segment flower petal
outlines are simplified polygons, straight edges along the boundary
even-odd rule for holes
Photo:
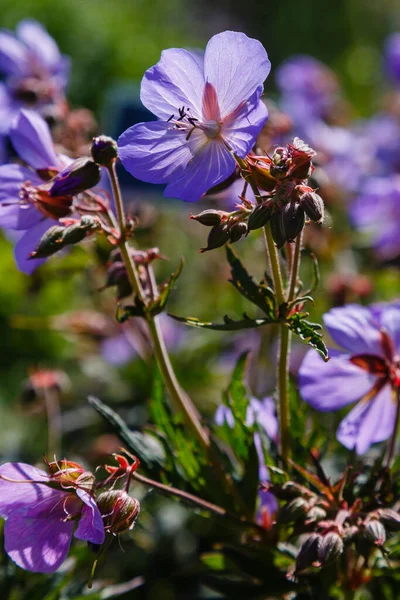
[[[35,169],[44,169],[50,167],[60,167],[60,162],[55,151],[50,131],[46,122],[35,112],[28,110],[21,110],[11,126],[9,134],[12,143],[19,156],[29,165]]]
[[[31,228],[41,217],[41,213],[37,210],[33,204],[27,205],[21,205],[19,195],[21,186],[25,181],[29,181],[34,185],[42,182],[33,171],[15,164],[9,164],[0,166],[0,227],[21,230]]]
[[[243,158],[247,155],[254,145],[257,137],[267,121],[268,115],[268,111],[266,105],[259,99],[262,91],[262,86],[260,86],[247,102],[242,105],[229,116],[222,125],[222,135],[234,152]]]
[[[57,221],[53,221],[44,217],[43,220],[40,221],[30,229],[26,231],[16,244],[14,248],[14,254],[18,269],[23,272],[30,275],[39,266],[45,262],[46,258],[29,258],[30,253],[36,249],[40,240],[44,234],[51,226],[61,224]]]
[[[190,161],[184,170],[177,172],[175,177],[169,184],[165,190],[164,196],[168,198],[178,198],[182,200],[191,202],[197,200],[211,188],[223,181],[232,174],[235,168],[236,164],[230,153],[222,142],[218,140],[210,140]]]
[[[34,507],[40,507],[41,503],[54,496],[54,490],[45,485],[30,483],[15,483],[0,478],[0,516],[6,518],[20,508],[31,505]],[[6,463],[0,466],[0,475],[17,481],[26,480],[43,481],[44,484],[49,481],[49,477],[45,472],[25,463]]]
[[[28,63],[26,50],[23,45],[16,39],[12,33],[2,29],[0,32],[0,72],[6,75],[16,76],[21,77],[27,74],[28,70]]]
[[[105,536],[103,520],[100,512],[93,497],[87,492],[78,488],[76,491],[78,497],[85,503],[78,526],[74,534],[76,538],[90,542],[94,544],[101,545],[104,541]]]
[[[45,28],[38,22],[32,19],[25,19],[20,21],[16,28],[16,35],[25,45],[41,66],[46,66],[52,73],[56,70],[61,58],[58,47],[54,39],[50,36]]]
[[[268,437],[276,443],[277,441],[279,428],[278,421],[276,414],[276,408],[275,403],[272,398],[266,397],[261,401],[255,398],[251,398],[248,411],[252,409],[256,421],[259,426],[264,429]]]
[[[192,158],[191,145],[185,141],[186,133],[175,128],[169,123],[157,122],[140,123],[130,128],[123,133],[118,140],[119,155],[125,169],[138,179],[152,183],[167,183],[176,169],[183,169]]]
[[[205,83],[203,72],[200,67],[198,57],[184,49],[171,48],[163,51],[159,63],[147,70],[142,80],[140,97],[142,102],[150,111],[163,120],[169,119],[172,115],[179,116],[178,109],[183,107],[191,110],[191,116],[200,119],[203,88]]]
[[[217,409],[214,416],[215,423],[219,426],[223,426],[226,423],[230,428],[234,428],[235,423],[232,411],[230,408],[223,404],[221,404]]]
[[[47,514],[40,518],[32,517],[26,509],[25,511],[17,511],[7,519],[4,527],[5,547],[6,552],[17,565],[26,570],[43,573],[51,573],[57,570],[67,555],[75,522],[62,520],[57,512],[53,513],[49,510]]]
[[[396,416],[396,404],[392,389],[390,385],[385,385],[373,399],[368,401],[362,401],[356,405],[340,424],[337,434],[337,439],[346,447],[350,449],[355,448],[357,454],[362,454],[366,452],[372,443],[380,442],[389,438],[393,431]]]
[[[336,410],[358,400],[371,390],[376,381],[376,377],[350,362],[349,355],[336,351],[329,350],[331,358],[326,364],[315,350],[309,350],[305,356],[299,371],[298,381],[301,394],[304,400],[314,408],[321,411],[327,411]]]
[[[271,67],[267,53],[259,41],[248,37],[241,32],[226,31],[212,37],[206,47],[204,63],[205,80],[211,83],[216,90],[222,117],[223,119],[239,106],[243,101],[247,101],[268,76]]]
[[[107,338],[101,343],[100,350],[102,356],[105,361],[112,365],[119,366],[128,362],[134,358],[137,353],[126,335],[123,333]]]
[[[381,338],[379,326],[372,313],[368,308],[357,305],[346,305],[348,306],[331,309],[324,317],[324,322],[326,327],[334,342],[348,351],[354,354],[369,353],[369,354],[382,355]]]
[[[380,324],[387,332],[393,341],[396,353],[400,353],[400,306],[387,306],[382,312],[380,319]]]

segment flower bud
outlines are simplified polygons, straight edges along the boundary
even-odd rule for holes
[[[228,241],[230,237],[230,233],[228,225],[226,222],[214,226],[210,231],[207,242],[207,247],[200,250],[200,252],[208,251],[222,246]]]
[[[305,517],[308,505],[305,499],[301,497],[297,497],[292,500],[281,508],[277,519],[279,523],[284,524],[295,522]]]
[[[344,546],[343,541],[339,534],[335,532],[330,532],[323,536],[320,544],[318,550],[318,560],[322,566],[330,562],[334,562],[343,552]]]
[[[234,243],[238,241],[247,233],[247,228],[248,230],[247,224],[244,222],[238,222],[240,223],[235,223],[230,229],[230,243]]]
[[[352,543],[355,539],[356,535],[357,535],[359,530],[356,526],[347,526],[349,527],[345,527],[343,534],[343,541],[345,545],[348,545]]]
[[[87,235],[90,231],[94,231],[100,227],[100,224],[97,218],[87,215],[81,217],[81,221],[70,226],[65,228],[62,237],[62,241],[64,245],[69,245],[76,244],[83,240]]]
[[[313,192],[307,192],[302,195],[300,199],[300,203],[306,214],[312,221],[318,222],[322,222],[324,215],[324,204],[322,199],[317,193]]]
[[[289,202],[283,206],[282,213],[283,228],[286,241],[293,241],[302,230],[304,226],[305,222],[305,216],[304,211],[299,202]]]
[[[101,170],[99,166],[87,157],[83,157],[76,160],[60,172],[53,181],[50,191],[50,196],[70,196],[78,194],[88,189],[93,187],[99,183],[101,175]]]
[[[326,518],[327,514],[325,510],[318,506],[314,506],[314,507],[310,509],[307,513],[307,519],[309,520],[318,521]]]
[[[388,509],[379,509],[377,512],[379,516],[380,521],[389,531],[396,532],[400,530],[400,516],[397,512],[392,509],[386,508]]]
[[[365,530],[365,534],[366,538],[370,540],[374,545],[379,547],[383,546],[386,540],[386,531],[384,526],[379,520],[375,519],[371,519],[366,525]]]
[[[140,511],[140,504],[138,500],[129,496],[127,492],[122,490],[112,490],[101,493],[98,497],[96,502],[101,514],[103,518],[105,530],[113,534],[119,534],[133,528],[136,520]]]
[[[91,150],[91,154],[94,161],[98,164],[106,167],[110,165],[118,156],[118,149],[117,142],[110,137],[103,135],[93,138]]]
[[[51,226],[45,233],[40,240],[38,245],[34,251],[30,253],[29,258],[45,258],[55,253],[60,250],[63,246],[62,235],[65,228],[61,226]]]
[[[254,230],[261,228],[266,225],[270,218],[272,213],[272,203],[270,200],[266,200],[254,208],[248,219],[247,226],[249,231]]]
[[[190,219],[196,220],[198,222],[203,225],[211,227],[217,225],[221,222],[224,217],[228,215],[226,212],[213,209],[208,209],[203,211],[197,215],[190,215]]]
[[[318,553],[322,540],[322,536],[316,533],[312,533],[302,545],[296,559],[296,572],[302,571],[307,568],[312,566],[314,562],[316,562],[318,558]]]
[[[275,212],[271,215],[270,222],[271,232],[275,243],[279,249],[282,248],[286,241],[286,237],[282,218],[282,214],[279,210],[279,212]]]
[[[248,167],[252,177],[256,184],[258,189],[269,192],[273,190],[277,184],[275,177],[272,176],[271,171],[271,159],[268,157],[248,156],[246,160]]]

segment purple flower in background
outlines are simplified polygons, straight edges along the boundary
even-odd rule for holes
[[[276,73],[276,79],[277,85],[282,95],[281,104],[283,111],[290,115],[296,124],[301,126],[304,120],[308,121],[317,118],[323,118],[327,116],[334,103],[339,88],[336,76],[328,67],[311,56],[299,55],[291,58],[281,64]]]
[[[338,440],[349,449],[355,449],[358,454],[364,454],[372,443],[381,442],[389,438],[394,431],[397,403],[397,395],[400,383],[400,303],[365,306],[353,305],[333,309],[324,316],[324,323],[334,342],[345,350],[331,350],[329,363],[325,363],[314,350],[307,352],[299,372],[299,384],[302,397],[313,407],[321,411],[330,411],[339,409],[351,403],[358,402],[340,424],[337,434]]]
[[[389,178],[374,178],[367,180],[363,191],[352,203],[349,210],[351,219],[356,228],[366,236],[368,244],[374,248],[379,258],[386,260],[396,258],[400,253],[400,238],[399,234],[400,222],[400,175],[395,175]]]
[[[261,401],[255,398],[251,398],[247,409],[246,420],[246,426],[253,427],[255,423],[261,431],[266,434],[268,438],[277,444],[279,427],[276,412],[275,403],[271,397],[266,397]],[[272,517],[278,509],[278,503],[276,497],[270,492],[261,489],[258,494],[259,498],[259,505],[256,518],[258,523],[263,526],[269,528],[272,521]],[[259,479],[261,483],[269,480],[268,470],[265,462],[262,438],[259,430],[254,433],[254,443],[258,457],[259,467]],[[229,427],[233,429],[235,425],[234,417],[231,409],[223,404],[218,407],[214,418],[217,425],[222,426],[226,423]]]
[[[12,560],[20,567],[26,570],[43,573],[51,573],[57,570],[67,556],[72,536],[98,545],[103,543],[105,534],[101,515],[92,496],[86,490],[78,488],[74,491],[51,488],[48,484],[52,479],[45,472],[23,463],[5,463],[0,468],[0,516],[6,519],[4,528],[5,550]]]
[[[23,232],[16,244],[14,251],[19,270],[29,274],[46,259],[29,259],[30,253],[35,249],[44,233],[52,226],[60,223],[58,219],[67,216],[70,212],[73,197],[53,195],[51,179],[61,171],[69,159],[56,155],[49,128],[44,120],[34,111],[21,110],[11,126],[9,134],[12,143],[19,156],[28,166],[22,166],[18,164],[8,164],[0,166],[0,227]]]
[[[394,33],[388,37],[385,44],[384,55],[386,71],[390,77],[394,80],[395,83],[400,84],[400,33]]]
[[[203,55],[183,49],[170,49],[163,51],[160,61],[145,73],[141,86],[141,99],[144,105],[158,117],[157,121],[137,124],[123,133],[119,139],[119,155],[124,166],[134,177],[151,183],[166,184],[165,197],[175,197],[188,201],[195,201],[211,188],[225,180],[236,168],[230,149],[243,158],[251,150],[259,133],[267,120],[268,112],[261,99],[263,83],[270,71],[270,63],[266,52],[260,42],[238,32],[226,31],[211,38]]]

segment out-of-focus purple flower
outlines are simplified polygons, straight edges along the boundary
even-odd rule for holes
[[[119,154],[125,168],[136,178],[152,183],[167,184],[164,195],[168,197],[176,197],[186,201],[195,201],[211,188],[227,179],[235,169],[235,162],[229,150],[243,157],[250,151],[267,119],[268,111],[261,99],[263,84],[270,71],[270,63],[266,52],[260,42],[238,32],[226,31],[211,38],[207,45],[204,55],[174,48],[163,51],[160,61],[145,73],[141,86],[141,99],[144,105],[158,117],[158,121],[136,124],[119,137]]]
[[[394,80],[395,83],[400,84],[400,33],[397,32],[390,35],[386,40],[384,52],[384,56],[386,71],[390,77]]]
[[[5,550],[12,560],[20,567],[26,570],[43,573],[51,573],[57,570],[67,556],[72,536],[98,545],[103,543],[105,534],[102,518],[94,499],[85,489],[56,489],[48,485],[52,479],[45,472],[24,463],[5,463],[0,468],[0,516],[6,519],[4,528]]]
[[[52,193],[52,180],[65,166],[68,159],[57,154],[54,148],[49,128],[44,120],[34,111],[21,110],[11,126],[9,134],[12,143],[19,156],[27,165],[9,164],[0,166],[0,226],[6,229],[16,230],[23,233],[16,244],[14,250],[16,260],[19,270],[29,274],[46,259],[29,259],[29,255],[37,246],[44,233],[53,225],[60,225],[59,219],[66,216],[71,212],[72,196],[59,196]]]
[[[356,228],[365,235],[367,243],[374,248],[378,257],[385,260],[395,258],[400,254],[400,238],[399,234],[400,222],[400,175],[395,175],[389,178],[372,178],[366,181],[363,192],[352,202],[349,210],[351,219]]]
[[[276,82],[282,95],[281,102],[281,108],[293,119],[295,123],[300,125],[304,120],[308,121],[317,118],[323,118],[327,116],[335,101],[339,90],[339,86],[335,75],[328,67],[311,56],[299,55],[289,59],[280,66],[276,72]]]
[[[275,403],[271,397],[266,397],[261,401],[253,397],[248,405],[246,417],[246,425],[251,428],[256,423],[260,429],[270,439],[277,444],[279,427],[277,419]],[[268,528],[272,522],[272,518],[278,508],[278,502],[273,494],[264,490],[259,490],[259,506],[256,518],[259,524]],[[269,480],[269,473],[265,461],[262,438],[259,430],[254,433],[254,443],[258,458],[259,468],[259,479],[261,483]],[[225,405],[220,405],[217,409],[214,419],[218,426],[223,426],[225,422],[230,428],[234,428],[235,424],[233,414],[231,409]]]
[[[394,429],[396,416],[397,396],[400,383],[400,303],[363,307],[355,304],[333,309],[324,316],[324,323],[334,342],[345,350],[330,350],[330,361],[325,364],[315,351],[309,351],[306,355],[299,371],[299,384],[302,397],[313,407],[321,411],[330,411],[339,409],[351,403],[358,402],[340,424],[337,434],[338,440],[349,449],[355,449],[358,454],[364,454],[372,443],[381,442],[389,438]]]
[[[106,338],[101,342],[100,349],[101,354],[104,360],[108,363],[115,366],[121,366],[131,361],[137,356],[144,358],[150,355],[151,351],[150,342],[148,338],[147,328],[143,328],[141,319],[134,318],[119,327],[119,332]],[[182,341],[184,335],[183,330],[179,325],[166,315],[162,313],[158,317],[162,332],[167,345],[170,351],[176,351],[179,347]]]

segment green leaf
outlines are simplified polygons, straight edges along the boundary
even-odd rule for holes
[[[170,314],[168,315],[178,321],[194,327],[202,328],[221,331],[233,331],[252,328],[255,328],[275,322],[268,318],[252,319],[245,314],[243,315],[244,319],[237,321],[231,319],[227,316],[224,317],[224,323],[220,323],[204,322],[195,317],[181,317]]]
[[[151,471],[155,470],[158,474],[160,468],[164,468],[165,462],[164,453],[161,446],[155,440],[148,437],[137,431],[130,430],[124,420],[116,412],[101,401],[93,396],[89,396],[88,400],[92,407],[109,423],[131,451],[138,456],[146,468]]]
[[[257,306],[273,320],[275,317],[275,297],[271,289],[265,286],[259,286],[249,274],[237,256],[233,251],[229,245],[227,245],[226,249],[228,261],[231,267],[231,277],[230,281],[239,292],[248,300]]]
[[[328,351],[322,339],[322,326],[318,324],[310,322],[306,320],[308,313],[295,313],[288,318],[287,323],[288,327],[306,343],[317,350],[326,362],[328,359]]]
[[[250,394],[246,385],[244,382],[245,372],[249,352],[245,352],[240,355],[233,371],[230,383],[227,390],[228,400],[228,406],[231,408],[234,418],[242,422],[246,421],[246,414],[250,399]]]
[[[169,279],[165,283],[160,286],[160,292],[158,298],[147,308],[147,312],[153,315],[157,315],[163,311],[168,301],[169,295],[177,280],[182,270],[183,266],[183,259],[181,258],[179,265],[176,271],[172,273]]]
[[[318,261],[314,253],[310,252],[309,255],[310,256],[312,260],[313,272],[313,276],[311,285],[309,289],[305,292],[305,296],[308,296],[318,288],[320,281],[320,273],[319,268]]]

